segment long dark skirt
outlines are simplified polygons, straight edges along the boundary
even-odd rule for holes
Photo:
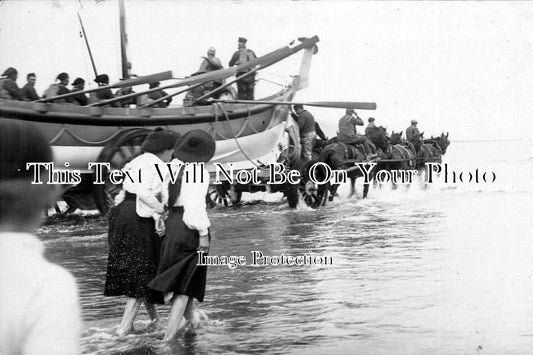
[[[159,262],[160,241],[155,231],[154,219],[150,218],[142,218],[137,215],[135,198],[129,197],[110,212],[108,237],[109,245],[109,253],[104,296],[117,296],[124,295],[134,298],[146,298],[151,302],[158,302],[162,301],[162,295],[157,295],[146,286],[156,276]]]
[[[198,266],[198,258],[197,249],[199,245],[199,234],[197,230],[193,230],[187,227],[182,219],[183,215],[183,208],[179,207],[174,207],[167,220],[166,225],[166,235],[162,243],[162,251],[158,274],[149,284],[150,289],[164,293],[173,292],[176,294],[182,294],[193,297],[202,302],[204,298],[206,285],[206,278],[207,266]]]

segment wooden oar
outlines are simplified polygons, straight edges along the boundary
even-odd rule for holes
[[[211,101],[216,102],[242,104],[264,104],[287,105],[298,105],[332,108],[356,109],[369,110],[375,110],[377,106],[376,103],[368,102],[358,102],[336,101],[305,102],[272,101],[248,100],[225,100],[215,99]]]
[[[114,84],[81,91],[77,91],[66,94],[38,100],[35,102],[48,102],[70,97],[75,95],[96,92],[108,89],[133,86],[145,84],[154,82],[167,80],[172,78],[172,71],[166,71],[164,72],[133,78],[118,82]]]
[[[292,48],[288,46],[279,49],[244,64],[201,74],[189,77],[177,83],[164,86],[122,96],[107,100],[100,101],[87,106],[98,106],[105,105],[135,97],[151,93],[156,91],[187,86],[191,88],[207,82],[227,78],[234,75],[239,72],[249,71],[259,66],[262,69],[274,64],[289,56],[301,50],[315,45],[319,40],[317,36],[305,40],[300,44]],[[156,102],[152,102],[154,105]]]

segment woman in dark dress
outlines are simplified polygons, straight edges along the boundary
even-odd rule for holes
[[[166,235],[163,241],[162,252],[158,274],[149,284],[150,289],[165,294],[165,300],[172,299],[172,304],[168,327],[163,340],[170,340],[175,336],[178,330],[180,321],[183,315],[190,320],[192,315],[194,297],[201,303],[204,298],[206,283],[206,266],[198,266],[198,251],[208,254],[210,238],[209,233],[210,222],[207,215],[205,199],[209,184],[209,174],[204,165],[195,163],[206,163],[213,157],[215,150],[215,141],[206,131],[194,130],[185,134],[176,145],[174,150],[173,171],[180,171],[175,183],[168,183],[168,189],[164,188],[163,193],[164,198],[168,196],[168,204],[170,211],[166,224]],[[194,163],[185,165],[183,163]]]
[[[158,317],[155,305],[151,302],[158,302],[156,295],[148,289],[147,285],[156,274],[159,262],[160,240],[156,232],[155,221],[160,219],[164,211],[164,204],[161,197],[163,183],[157,172],[155,166],[160,164],[160,170],[165,171],[164,163],[170,161],[174,145],[180,135],[174,132],[161,130],[156,130],[148,136],[141,146],[143,153],[124,166],[123,171],[130,170],[136,173],[129,173],[133,177],[137,177],[137,171],[141,170],[141,181],[133,182],[126,178],[123,184],[123,200],[110,212],[108,237],[109,245],[109,253],[104,296],[115,296],[126,295],[127,299],[122,321],[116,331],[117,335],[125,335],[132,330],[135,317],[142,301],[143,302],[153,322],[158,322]]]

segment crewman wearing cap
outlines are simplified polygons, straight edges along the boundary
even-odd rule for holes
[[[88,97],[83,93],[79,93],[72,97],[71,98],[72,102],[77,105],[82,106],[86,106],[88,103]],[[72,83],[72,88],[73,86],[72,92],[83,91],[85,86],[85,80],[81,78],[77,77]]]
[[[216,50],[214,47],[210,47],[207,52],[207,56],[203,57],[202,56],[203,60],[198,70],[198,73],[204,73],[221,69],[223,68],[220,59],[216,57]],[[204,85],[208,91],[214,90],[219,87],[223,84],[223,79],[212,81],[205,84]]]
[[[239,36],[238,43],[238,49],[233,55],[229,63],[229,67],[236,65],[242,65],[247,63],[257,58],[255,54],[252,50],[246,48],[247,39]],[[251,74],[237,82],[238,94],[238,99],[245,100],[254,100],[255,73]],[[245,69],[237,71],[237,76],[241,76],[248,72],[250,68]]]
[[[198,72],[202,72],[203,73],[216,70],[222,69],[222,67],[223,67],[219,58],[215,57],[216,51],[215,47],[210,47],[207,52],[207,56],[201,57],[204,59],[203,60],[198,70]]]
[[[43,94],[43,98],[49,98],[62,95],[67,94],[71,92],[67,87],[69,83],[69,75],[63,71],[62,73],[58,74],[56,78],[56,83],[52,84],[47,88]],[[65,98],[53,101],[54,103],[67,104],[73,103],[70,97]]]
[[[377,129],[378,129],[375,125],[375,118],[371,117],[369,118],[368,119],[368,124],[366,128],[365,129],[365,136],[369,136]]]
[[[113,99],[115,97],[112,92],[111,89],[107,88],[96,92],[95,93],[91,93],[91,99],[95,101],[100,101],[109,99]],[[100,87],[109,85],[109,76],[106,74],[100,74],[94,80]],[[118,102],[115,102],[111,104],[112,107],[118,107],[120,106]],[[105,105],[105,106],[109,106],[110,105]]]
[[[420,148],[422,143],[421,140],[421,135],[417,127],[416,127],[418,122],[414,119],[412,120],[411,121],[411,126],[409,126],[406,130],[406,139],[413,144],[416,150],[419,151]]]
[[[23,100],[22,92],[16,83],[18,76],[18,72],[15,68],[9,67],[2,75],[0,78],[0,98],[4,99],[13,100]]]
[[[363,121],[357,114],[353,109],[347,109],[345,114],[339,121],[337,138],[341,142],[353,145],[359,144],[363,144],[365,150],[368,158],[374,158],[376,155],[376,149],[374,145],[363,135],[357,134],[356,126],[362,126],[364,125]]]

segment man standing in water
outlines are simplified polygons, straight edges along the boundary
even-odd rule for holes
[[[257,58],[255,54],[252,50],[246,48],[247,39],[239,36],[238,43],[238,49],[233,55],[229,63],[229,67],[236,65],[241,65],[251,61]],[[238,99],[243,100],[254,100],[255,73],[249,75],[246,77],[237,81],[238,93]],[[250,70],[246,70],[237,72],[237,76],[243,75]]]
[[[81,321],[77,287],[74,277],[63,268],[46,260],[44,256],[44,245],[33,233],[40,224],[43,211],[61,194],[58,185],[44,184],[31,184],[35,167],[27,170],[27,163],[53,162],[52,153],[47,141],[35,127],[24,123],[9,120],[0,122],[0,354],[42,354],[67,355],[79,353],[79,338],[81,331]],[[42,168],[41,177],[47,176]]]
[[[296,115],[292,115],[297,122],[299,128],[300,134],[300,139],[302,151],[301,154],[302,159],[309,161],[312,160],[312,152],[316,138],[315,123],[314,117],[311,113],[304,109],[303,105],[298,104],[293,106],[296,113]]]

